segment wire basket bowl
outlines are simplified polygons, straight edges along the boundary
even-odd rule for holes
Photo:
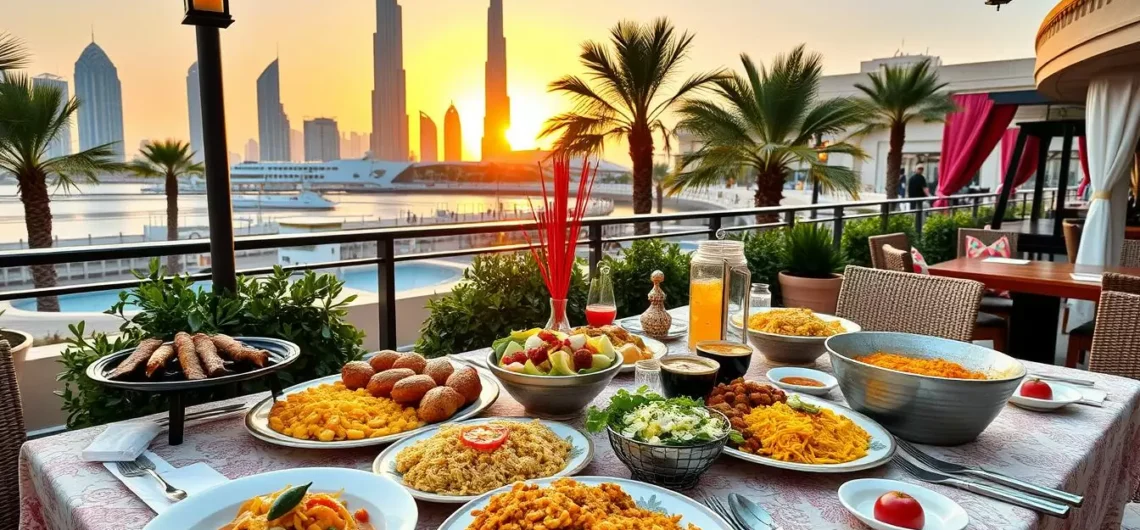
[[[671,446],[642,443],[623,436],[607,426],[608,436],[612,447],[619,460],[630,469],[633,479],[677,490],[690,488],[696,485],[701,475],[708,470],[722,452],[728,437],[728,433],[716,440],[699,445],[689,446]],[[729,425],[728,419],[718,412],[709,410],[723,419],[725,426]]]

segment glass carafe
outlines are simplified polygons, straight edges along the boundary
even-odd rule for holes
[[[708,340],[726,340],[747,344],[747,326],[743,323],[749,311],[750,299],[751,275],[744,256],[743,242],[727,240],[700,241],[697,251],[692,255],[690,276],[689,350],[694,350],[697,342]]]

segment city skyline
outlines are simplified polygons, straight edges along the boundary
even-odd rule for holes
[[[453,102],[445,112],[444,123],[444,161],[451,162],[462,160],[463,151],[462,130],[460,116]]]
[[[92,42],[85,48],[76,61],[74,77],[76,97],[84,102],[78,109],[79,147],[81,151],[109,143],[114,154],[113,159],[119,162],[125,161],[125,143],[121,84],[116,66],[106,53],[94,40],[92,35]]]
[[[507,89],[508,74],[507,67],[507,46],[504,28],[503,0],[491,0],[487,12],[487,58],[485,62],[485,110],[481,157],[484,160],[491,160],[503,155],[511,150],[506,134],[510,126],[510,100]]]
[[[279,59],[274,59],[262,72],[256,83],[258,118],[258,140],[260,147],[260,161],[291,161],[292,141],[289,120],[280,98],[280,80]]]
[[[438,131],[435,123],[430,116],[420,110],[419,116],[420,132],[420,153],[419,160],[425,162],[438,162]]]
[[[329,118],[316,118],[303,121],[304,161],[314,161],[323,162],[340,159],[340,135],[337,122]]]
[[[402,8],[396,0],[376,0],[376,29],[373,39],[373,74],[371,148],[373,158],[388,160],[409,160],[408,121],[406,98],[406,74],[403,64]]]

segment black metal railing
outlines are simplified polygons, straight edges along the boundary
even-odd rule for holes
[[[999,193],[975,193],[949,197],[950,206],[928,206],[936,197],[719,210],[589,218],[582,222],[587,237],[578,244],[588,247],[590,271],[595,270],[607,244],[629,242],[642,239],[700,236],[712,239],[728,233],[790,226],[798,222],[831,223],[836,249],[840,246],[845,221],[879,217],[885,231],[892,215],[914,215],[917,230],[921,232],[924,220],[931,213],[970,209],[976,219],[982,206],[996,204]],[[379,305],[379,344],[386,348],[396,348],[396,310],[395,263],[525,250],[526,244],[499,245],[396,255],[395,242],[402,240],[515,232],[536,228],[533,221],[490,222],[247,236],[235,238],[233,251],[273,249],[322,244],[376,243],[377,255],[373,257],[281,266],[287,271],[312,270],[367,265],[377,265]],[[210,240],[195,239],[174,241],[18,250],[0,252],[0,268],[40,265],[57,265],[105,260],[146,258],[210,253]],[[0,301],[134,288],[143,280],[131,279],[58,286],[49,288],[0,291]],[[705,225],[678,231],[604,237],[604,228],[609,226],[705,220]],[[726,224],[725,219],[776,217],[775,222]],[[239,269],[238,274],[253,275],[269,273],[273,267]],[[1025,191],[1011,198],[1026,207],[1033,192]],[[197,273],[189,275],[196,280],[211,279],[211,273]],[[1045,190],[1044,195],[1056,191]]]

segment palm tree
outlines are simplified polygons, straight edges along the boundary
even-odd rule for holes
[[[95,183],[98,173],[122,170],[122,164],[113,161],[114,152],[110,143],[69,155],[57,157],[46,157],[46,150],[63,128],[67,126],[81,104],[75,99],[65,100],[60,89],[50,86],[33,86],[27,75],[8,72],[0,83],[0,173],[9,173],[16,177],[18,192],[23,205],[30,248],[50,248],[53,243],[49,185],[66,192],[77,188],[78,179]],[[38,290],[56,285],[56,271],[53,265],[32,265],[34,285]],[[59,311],[57,296],[38,297],[37,306],[39,311]]]
[[[167,240],[173,241],[178,239],[178,178],[184,175],[201,174],[205,171],[202,165],[193,161],[194,152],[190,150],[189,144],[180,140],[169,139],[160,141],[146,143],[140,150],[141,157],[131,162],[127,167],[130,171],[140,176],[154,178],[163,178],[167,205]],[[167,257],[167,268],[169,273],[180,273],[179,256],[171,255]]]
[[[933,70],[929,58],[918,63],[911,66],[886,66],[877,72],[869,73],[870,86],[858,83],[854,86],[867,96],[863,101],[871,114],[863,133],[889,128],[889,150],[887,159],[886,192],[888,198],[896,198],[902,163],[902,154],[907,124],[913,120],[920,119],[926,122],[943,122],[947,114],[957,109],[948,93],[942,92],[947,83],[940,83],[937,72]]]
[[[687,130],[697,137],[701,145],[699,149],[682,157],[679,171],[670,177],[668,184],[670,195],[689,187],[705,187],[729,179],[740,180],[754,174],[757,187],[754,200],[755,207],[774,206],[782,201],[784,182],[799,167],[806,167],[811,177],[818,181],[824,191],[843,192],[857,198],[860,183],[858,175],[851,168],[821,163],[818,157],[819,152],[847,154],[857,158],[866,157],[860,147],[841,140],[818,148],[815,140],[819,135],[834,136],[863,123],[867,111],[853,99],[844,97],[819,101],[817,97],[822,59],[818,53],[806,54],[802,44],[788,54],[777,56],[769,68],[757,67],[746,53],[741,55],[745,75],[735,74],[715,81],[715,91],[725,106],[706,100],[686,100],[679,110],[681,119],[676,128]],[[757,216],[762,223],[772,216]]]
[[[655,187],[656,201],[656,209],[657,213],[662,213],[663,207],[664,184],[667,180],[670,170],[669,165],[665,163],[655,163],[653,166],[653,182]]]
[[[576,108],[548,119],[539,136],[561,133],[554,148],[575,153],[600,155],[607,140],[627,140],[633,167],[633,211],[637,214],[651,213],[652,207],[652,178],[655,134],[661,135],[664,146],[668,149],[670,131],[660,118],[686,95],[701,88],[722,75],[720,70],[692,75],[673,89],[681,64],[691,49],[693,36],[687,32],[677,35],[671,22],[665,18],[658,18],[648,25],[624,20],[611,29],[609,43],[590,41],[583,43],[580,61],[588,72],[586,78],[569,75],[552,82],[549,87],[551,92],[564,92],[572,98]],[[649,233],[648,223],[638,223],[635,228],[637,233]]]

